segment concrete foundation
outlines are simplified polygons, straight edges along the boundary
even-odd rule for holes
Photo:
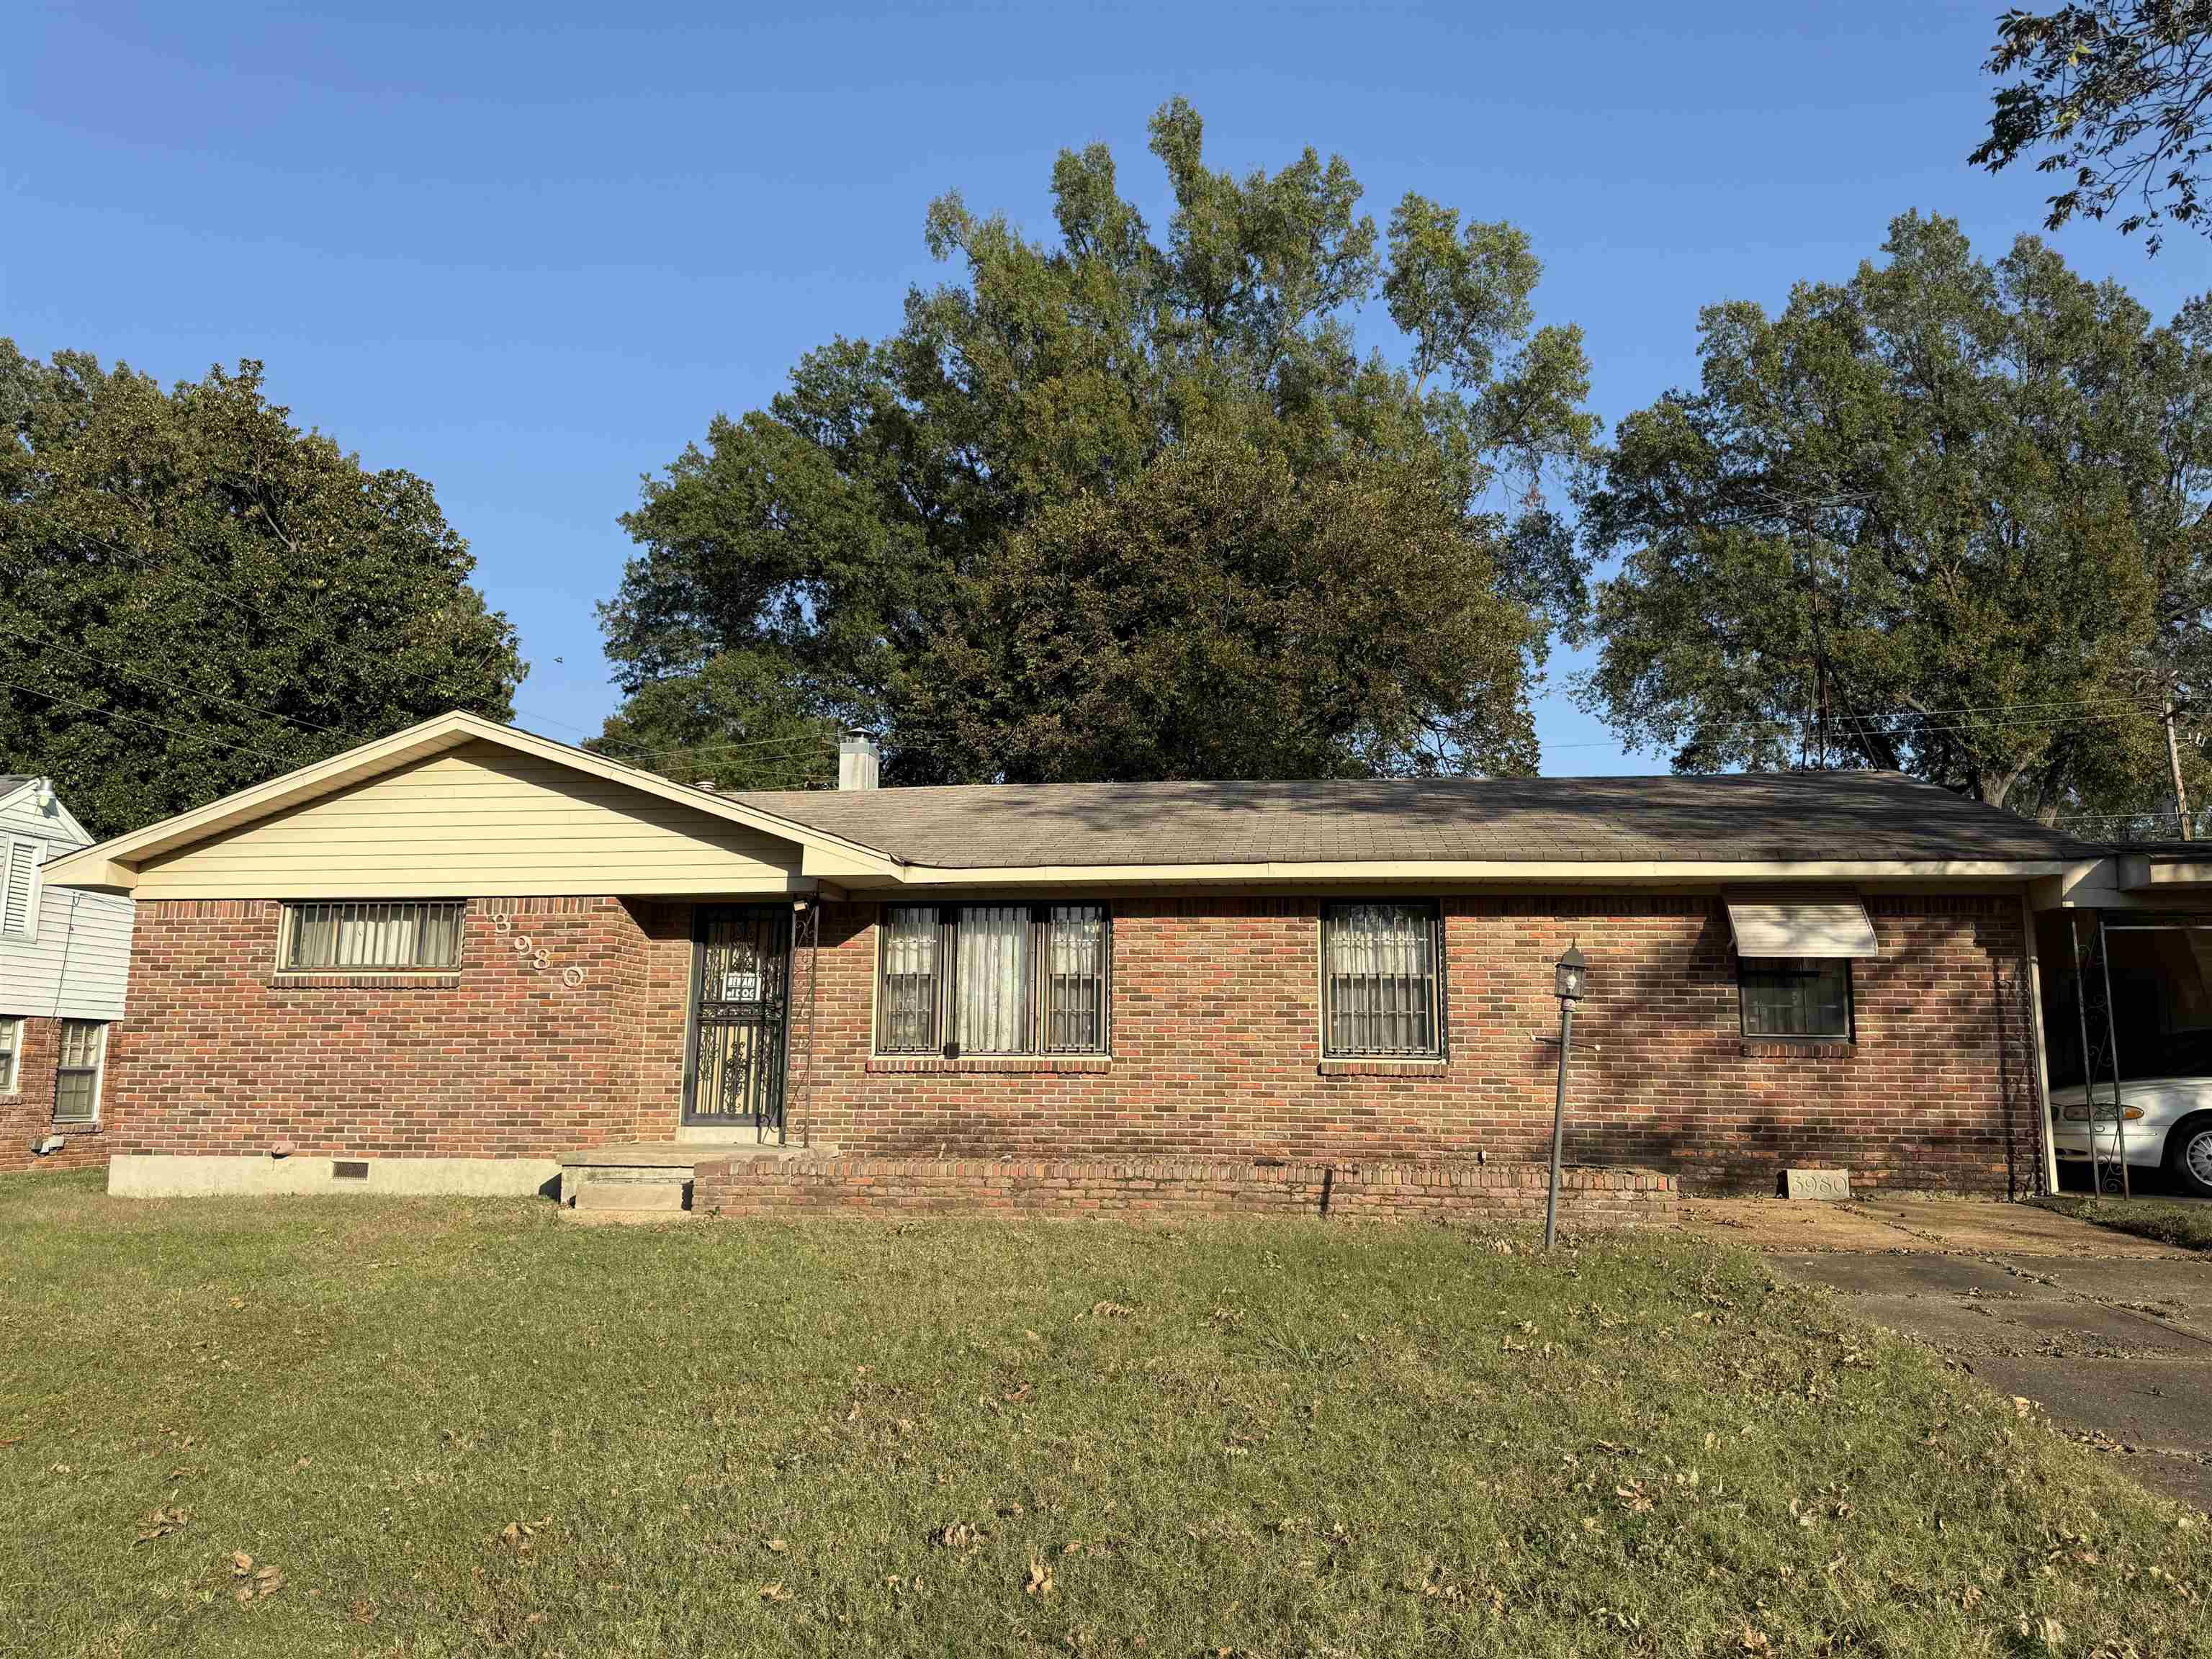
[[[242,1156],[125,1154],[110,1158],[107,1189],[111,1194],[137,1197],[179,1197],[314,1194],[505,1197],[528,1196],[550,1190],[562,1173],[559,1160],[538,1158],[384,1158],[349,1160],[318,1156]],[[363,1172],[340,1176],[339,1167]]]

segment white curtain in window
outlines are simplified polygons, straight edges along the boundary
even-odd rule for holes
[[[414,907],[374,904],[357,907],[354,914],[341,918],[338,927],[338,961],[343,966],[407,966],[416,963],[417,916]]]
[[[1011,1054],[1028,1051],[1027,992],[1031,975],[1030,913],[1026,906],[979,906],[963,908],[957,925],[955,1039],[963,1054]]]

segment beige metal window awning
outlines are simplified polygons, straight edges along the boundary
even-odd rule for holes
[[[1817,902],[1727,901],[1729,918],[1739,957],[1755,958],[1872,958],[1880,955],[1875,933],[1863,904],[1855,899]]]

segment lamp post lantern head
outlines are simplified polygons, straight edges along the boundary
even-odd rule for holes
[[[1576,945],[1571,945],[1555,966],[1555,994],[1562,1002],[1572,1002],[1584,995],[1587,969],[1586,960]]]

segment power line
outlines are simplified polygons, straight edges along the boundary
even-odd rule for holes
[[[166,690],[209,698],[309,730],[346,736],[343,729],[270,709],[219,693],[167,680],[131,664],[125,664],[52,639],[32,635],[2,625],[0,630],[26,642],[61,652],[135,678]]]
[[[264,750],[202,733],[192,732],[119,709],[116,709],[0,679],[0,686],[43,698],[52,702],[81,708],[106,718],[121,720],[151,727],[191,742],[210,744],[251,754],[276,763],[289,771],[301,763],[298,760],[277,757]]]

